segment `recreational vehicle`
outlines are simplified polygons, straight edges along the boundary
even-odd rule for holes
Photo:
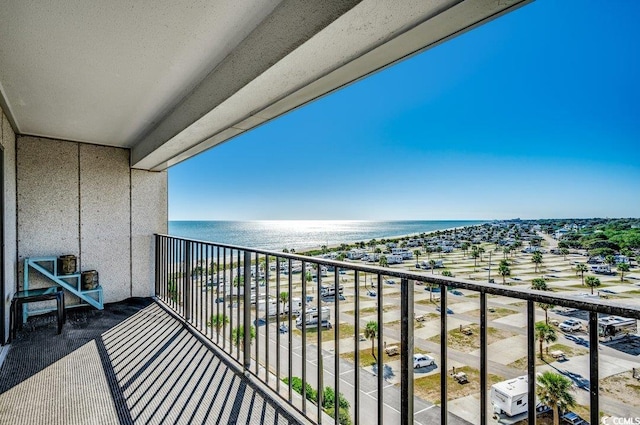
[[[258,300],[258,311],[265,311],[270,316],[276,316],[278,313],[278,301],[274,298],[269,298],[268,302],[264,299]],[[284,306],[280,301],[280,313],[284,313]]]
[[[303,304],[302,299],[298,297],[295,297],[291,299],[290,298],[289,302],[284,305],[284,313],[289,313],[290,308],[291,309],[291,313],[295,315],[299,315],[301,313]]]
[[[591,270],[593,273],[600,274],[612,274],[611,271],[610,266],[607,264],[594,264],[596,265],[591,265]]]
[[[318,327],[319,319],[319,313],[317,308],[312,308],[306,311],[305,318],[301,314],[296,320],[296,326],[300,329],[303,325],[303,319],[306,324],[306,328],[314,328]],[[326,307],[322,307],[320,311],[320,326],[327,328],[331,328],[330,319],[330,310]]]
[[[528,377],[526,375],[497,383],[491,386],[491,402],[496,413],[502,413],[511,417],[523,414],[528,411]],[[542,412],[548,410],[548,407],[538,403],[536,407],[536,412]]]
[[[598,333],[600,341],[610,341],[623,338],[629,335],[633,335],[637,334],[637,320],[613,316],[609,316],[598,319]]]
[[[334,297],[336,294],[335,286],[334,285],[328,286],[329,285],[325,285],[321,286],[321,296],[324,297]],[[338,289],[338,293],[342,295],[344,291],[344,287],[343,285],[339,285]]]

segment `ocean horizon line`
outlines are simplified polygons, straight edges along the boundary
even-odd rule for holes
[[[405,236],[483,224],[491,221],[483,220],[250,220],[203,220],[191,221],[171,220],[169,224],[169,233],[176,236],[212,242],[270,250],[295,249],[295,250],[314,249],[323,246],[333,246],[384,238],[397,238]]]

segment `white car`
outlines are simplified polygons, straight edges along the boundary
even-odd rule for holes
[[[559,329],[565,332],[570,332],[577,331],[581,330],[582,327],[580,322],[574,319],[568,319],[563,322],[559,325]]]
[[[419,368],[428,366],[436,364],[435,363],[435,359],[432,357],[428,355],[422,354],[414,354],[413,358],[414,368]]]

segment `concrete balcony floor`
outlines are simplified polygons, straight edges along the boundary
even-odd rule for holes
[[[43,423],[54,424],[205,424],[238,424],[242,423],[283,424],[300,423],[295,416],[284,410],[283,404],[275,400],[218,355],[171,315],[150,299],[137,299],[105,306],[105,311],[87,310],[70,310],[61,335],[56,335],[55,319],[47,316],[31,319],[13,342],[0,371],[0,423],[33,424]]]

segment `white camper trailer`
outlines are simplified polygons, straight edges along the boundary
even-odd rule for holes
[[[327,328],[331,328],[330,319],[330,311],[328,307],[321,307],[320,314],[320,320],[319,319],[319,314],[317,308],[311,308],[306,311],[306,317],[304,320],[302,314],[296,320],[296,326],[301,328],[305,319],[306,328],[314,328],[318,327],[319,321],[321,326]]]
[[[288,303],[285,304],[284,313],[289,313],[289,309],[293,315],[298,315],[301,313],[303,304],[302,299],[298,297],[293,297],[295,298],[290,299]]]
[[[264,299],[258,300],[258,311],[266,311],[269,316],[276,316],[278,313],[278,301],[274,298],[269,298],[268,302]],[[280,302],[280,313],[284,313],[284,306]]]
[[[515,416],[524,413],[528,411],[528,380],[526,375],[509,380],[500,382],[491,386],[491,402],[496,413],[503,413],[509,416]]]

